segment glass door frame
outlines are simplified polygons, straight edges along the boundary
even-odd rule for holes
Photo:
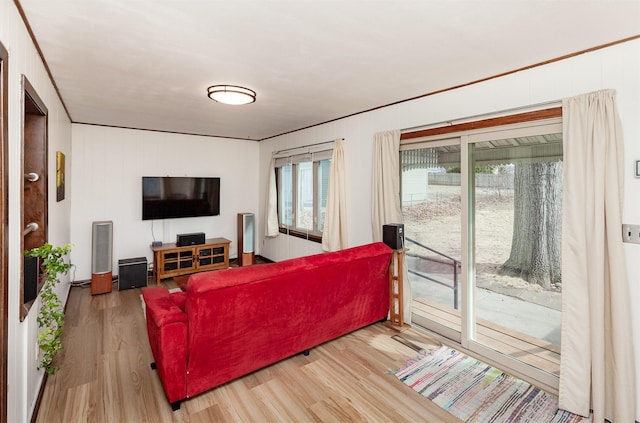
[[[461,146],[461,137],[449,135],[434,135],[434,136],[418,138],[409,142],[402,143],[400,147],[400,151],[407,151],[416,149],[416,144],[420,144],[420,148],[432,148],[452,146]],[[462,334],[464,330],[464,314],[461,314],[461,326],[462,330],[458,331],[450,327],[421,316],[412,313],[412,322],[445,337],[462,345]],[[460,290],[460,312],[463,313],[464,304],[464,294],[463,294],[465,282],[462,278],[464,271],[464,264],[461,264],[460,279],[458,279]],[[461,201],[463,193],[464,176],[461,172]],[[461,219],[461,233],[465,232],[465,219]],[[464,256],[465,249],[461,242],[461,250]],[[461,217],[464,217],[464,209],[462,209]],[[462,169],[462,151],[460,165]]]
[[[417,138],[401,144],[400,151],[415,149],[417,144],[421,144],[420,148],[426,148],[457,144],[459,139],[460,151],[461,181],[461,208],[462,212],[461,233],[461,253],[460,294],[461,332],[428,319],[412,314],[412,322],[459,344],[462,351],[467,351],[491,364],[497,365],[501,369],[523,378],[549,392],[557,394],[559,381],[558,376],[547,372],[518,360],[506,354],[498,352],[477,341],[476,340],[475,253],[474,226],[475,222],[474,179],[475,175],[473,158],[469,153],[471,144],[487,141],[554,133],[562,133],[562,117],[497,126],[448,134]]]

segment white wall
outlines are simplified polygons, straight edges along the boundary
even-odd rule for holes
[[[559,100],[563,98],[607,88],[617,89],[617,102],[622,122],[625,142],[625,201],[623,221],[640,225],[640,180],[634,177],[634,160],[640,158],[640,39],[629,42],[496,79],[381,109],[289,134],[260,143],[260,217],[264,215],[265,181],[272,151],[340,138],[345,138],[345,151],[347,190],[347,207],[349,244],[353,246],[371,241],[371,171],[373,136],[377,131],[410,128],[541,103]],[[261,255],[277,260],[320,251],[320,245],[282,235],[269,240],[264,238],[264,219],[260,219],[259,239],[262,246]],[[635,264],[640,262],[640,245],[625,244],[631,299],[640,300],[640,279],[635,271]],[[634,307],[633,316],[636,365],[640,382],[640,308]],[[639,386],[637,403],[640,404],[640,390]],[[636,419],[640,421],[640,407]]]
[[[73,141],[72,154],[74,161],[73,172],[66,177],[73,197],[71,213],[71,240],[74,246],[71,256],[72,263],[76,265],[75,280],[85,280],[91,278],[91,229],[93,221],[113,220],[113,274],[118,274],[117,262],[121,259],[146,256],[150,264],[153,256],[150,247],[151,241],[175,242],[178,233],[204,232],[208,238],[223,237],[232,241],[230,256],[237,257],[237,212],[258,212],[258,142],[76,124],[72,124]],[[142,176],[192,176],[221,178],[220,216],[142,221]]]
[[[22,170],[21,165],[21,149],[22,129],[21,118],[22,74],[26,76],[48,110],[48,159],[49,195],[48,239],[54,246],[69,243],[70,196],[68,191],[66,201],[56,202],[55,182],[56,166],[55,151],[62,151],[67,157],[66,165],[67,171],[72,169],[73,161],[71,155],[71,125],[35,49],[12,0],[0,0],[0,41],[9,52],[8,64],[9,90],[8,115],[9,145],[8,153],[9,209],[8,326],[8,417],[8,422],[24,422],[30,419],[44,372],[35,370],[38,364],[37,349],[37,327],[36,318],[39,302],[35,303],[24,322],[19,321],[21,254],[21,219],[20,215]],[[56,292],[65,303],[70,285],[64,277]]]

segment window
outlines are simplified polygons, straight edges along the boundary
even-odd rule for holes
[[[332,150],[325,150],[320,152],[277,158],[276,163],[278,217],[280,232],[320,242],[324,225],[330,163]]]

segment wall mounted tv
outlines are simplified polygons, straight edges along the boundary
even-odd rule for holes
[[[151,177],[143,176],[142,181],[142,219],[146,220],[210,216],[219,215],[220,207],[220,177]]]

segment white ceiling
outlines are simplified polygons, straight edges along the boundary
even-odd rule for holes
[[[21,6],[73,122],[259,140],[345,116],[510,71],[640,34],[640,0],[622,1],[477,0],[473,1],[285,0],[15,0]],[[242,85],[257,91],[257,102],[242,106],[227,106],[207,99],[206,88],[215,84]]]

